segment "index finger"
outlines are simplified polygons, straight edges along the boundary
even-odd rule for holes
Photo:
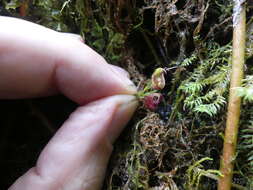
[[[0,35],[0,98],[24,98],[50,95],[55,93],[60,92],[79,104],[83,104],[97,99],[103,97],[110,96],[116,94],[133,94],[136,90],[132,82],[123,75],[116,71],[98,54],[79,40],[69,35],[63,34],[23,20],[5,17],[0,17],[0,22],[1,26]]]

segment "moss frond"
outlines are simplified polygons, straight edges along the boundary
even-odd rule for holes
[[[182,82],[179,88],[185,95],[184,108],[191,110],[196,113],[204,113],[210,116],[213,116],[219,113],[226,104],[226,94],[228,89],[230,69],[230,62],[229,58],[231,54],[231,45],[220,46],[215,43],[211,43],[206,45],[207,51],[208,52],[204,59],[194,58],[198,56],[192,56],[196,62],[197,66],[186,80]],[[188,59],[193,59],[189,57],[186,62],[189,63]],[[186,66],[185,65],[184,60],[182,65]]]
[[[190,190],[199,189],[199,186],[201,178],[205,176],[213,179],[217,179],[222,176],[221,172],[218,170],[209,169],[205,170],[203,165],[201,164],[206,161],[210,161],[214,160],[208,157],[206,157],[197,161],[190,166],[187,171],[188,182],[187,183],[186,188]]]

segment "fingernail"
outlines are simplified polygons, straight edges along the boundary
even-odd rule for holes
[[[131,94],[135,94],[137,91],[137,89],[134,83],[130,80],[130,76],[129,73],[122,68],[118,67],[119,66],[110,65],[111,70],[116,74],[118,78],[120,78],[123,84],[124,85],[125,85],[128,90]]]
[[[115,111],[111,122],[111,127],[109,131],[109,137],[112,144],[117,138],[121,132],[133,115],[138,105],[138,102],[135,96],[129,95],[118,95],[122,98],[121,99],[119,102],[118,106]]]
[[[130,76],[128,72],[124,69],[120,67],[113,65],[110,64],[110,66],[113,70],[121,75],[123,75],[128,78],[130,78]]]
[[[64,33],[62,34],[73,39],[79,40],[80,41],[84,43],[84,40],[80,35],[72,33]]]

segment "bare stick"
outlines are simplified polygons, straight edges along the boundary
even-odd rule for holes
[[[237,96],[236,87],[240,87],[243,75],[243,67],[245,60],[245,41],[246,19],[246,11],[245,4],[240,0],[235,0],[235,6],[239,9],[234,10],[234,14],[237,18],[234,19],[233,44],[232,67],[231,79],[229,97],[227,118],[225,134],[223,149],[223,154],[221,160],[221,171],[224,176],[219,179],[218,190],[230,190],[231,188],[234,164],[237,141],[238,129],[240,113],[241,98]],[[240,11],[236,13],[235,11]]]

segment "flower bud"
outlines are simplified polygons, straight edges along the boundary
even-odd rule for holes
[[[152,88],[156,90],[162,90],[165,86],[165,79],[164,75],[165,71],[163,68],[157,68],[152,75]]]
[[[144,102],[144,106],[148,109],[152,111],[155,111],[157,108],[159,104],[163,99],[163,98],[162,94],[158,93],[153,93],[151,94],[150,94],[146,96],[145,95]]]

